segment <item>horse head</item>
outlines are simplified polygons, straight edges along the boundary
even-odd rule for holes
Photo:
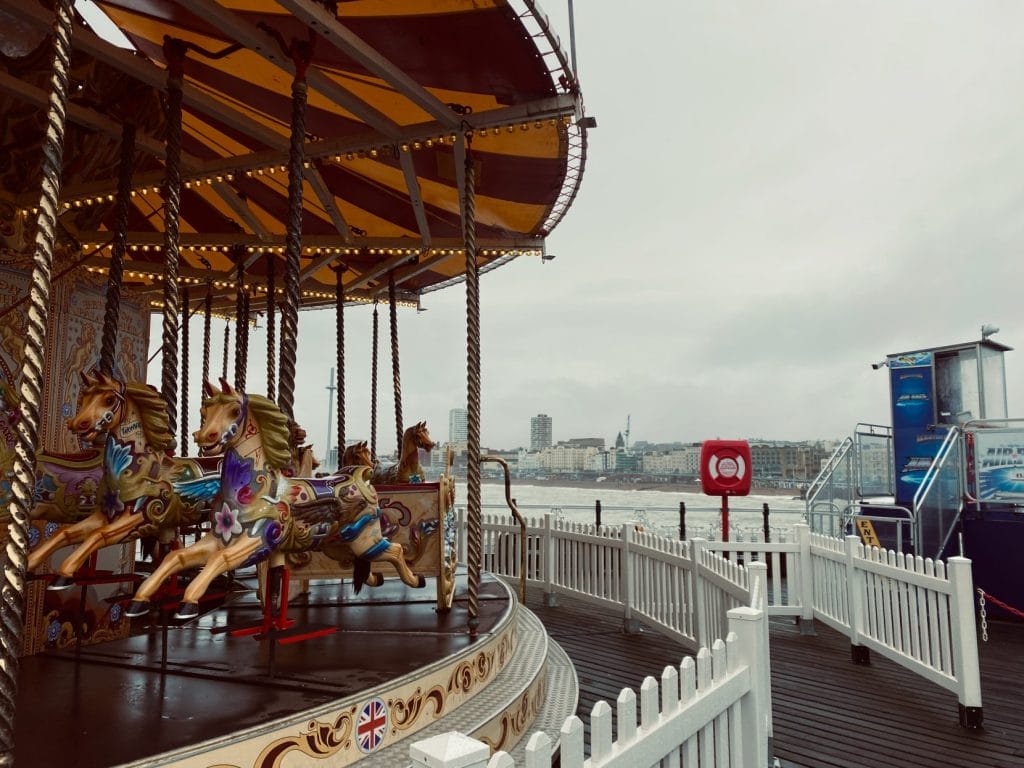
[[[102,372],[94,371],[92,373],[80,372],[82,385],[77,413],[66,421],[67,428],[80,439],[87,442],[93,442],[117,427],[123,418],[126,400],[126,383],[114,379]]]
[[[366,440],[353,444],[345,448],[342,461],[341,466],[364,466],[373,467],[373,461]]]
[[[226,452],[233,449],[247,455],[255,451],[262,454],[262,460],[268,468],[283,470],[294,465],[296,458],[301,458],[301,452],[293,449],[290,440],[292,432],[288,419],[276,403],[262,395],[246,393],[236,390],[222,378],[220,392],[207,383],[205,390],[207,394],[201,409],[201,427],[192,434],[202,454],[209,455]]]
[[[432,450],[436,445],[431,438],[427,427],[424,420],[408,428],[405,432],[403,442],[410,442],[416,449]]]
[[[219,391],[209,382],[204,383],[204,399],[201,409],[201,425],[192,435],[202,455],[213,455],[222,453],[240,440],[247,416],[248,406],[247,397],[230,386],[225,380],[221,379],[221,387]]]

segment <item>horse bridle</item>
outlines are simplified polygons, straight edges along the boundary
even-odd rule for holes
[[[126,387],[124,382],[118,382],[118,389],[113,393],[116,399],[113,408],[104,412],[93,425],[93,431],[100,433],[108,432],[110,427],[118,413],[123,410],[126,402]]]
[[[242,430],[248,415],[248,395],[242,392],[240,413],[237,419],[222,432],[217,443],[215,444],[214,448],[222,448]]]

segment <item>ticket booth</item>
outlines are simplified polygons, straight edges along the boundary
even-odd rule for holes
[[[909,507],[947,432],[941,425],[963,425],[977,419],[1005,419],[1007,412],[1004,353],[1012,348],[985,337],[978,341],[887,355],[886,364],[890,373],[890,388],[896,485],[896,504]]]

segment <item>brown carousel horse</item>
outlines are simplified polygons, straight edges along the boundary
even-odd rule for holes
[[[374,464],[371,454],[366,441],[361,441],[348,446],[344,450],[342,458],[341,466],[367,466],[372,468]]]
[[[138,537],[154,537],[164,544],[174,541],[178,527],[199,522],[209,507],[209,498],[183,498],[173,490],[172,480],[211,478],[210,499],[215,491],[219,460],[214,458],[187,459],[170,456],[175,441],[170,432],[166,402],[156,390],[144,383],[119,381],[101,373],[91,375],[82,373],[83,386],[78,412],[67,421],[68,428],[84,441],[91,442],[105,437],[98,507],[84,519],[63,529],[30,553],[28,567],[31,572],[47,563],[54,551],[78,543],[77,549],[63,561],[49,589],[63,589],[74,585],[74,575],[98,549]]]
[[[375,468],[372,477],[372,482],[376,485],[387,485],[411,483],[421,483],[425,481],[425,473],[419,461],[419,449],[432,450],[436,445],[432,440],[424,420],[409,427],[403,433],[401,453],[397,464],[381,468]]]
[[[426,580],[409,570],[402,548],[381,536],[377,494],[369,483],[369,467],[343,467],[337,475],[321,478],[288,477],[281,469],[288,463],[288,422],[278,406],[266,397],[238,392],[222,382],[222,391],[207,398],[202,405],[202,426],[194,435],[197,443],[208,451],[218,447],[224,451],[220,488],[214,501],[213,528],[199,542],[170,554],[138,589],[126,614],[135,617],[149,611],[149,601],[164,579],[188,567],[204,566],[185,590],[176,618],[185,619],[198,615],[198,603],[217,575],[270,558],[272,566],[281,564],[285,555],[319,549],[335,559],[352,553],[356,555],[354,586],[381,583],[381,573],[371,573],[370,562],[378,559],[393,565],[406,585],[422,587]]]

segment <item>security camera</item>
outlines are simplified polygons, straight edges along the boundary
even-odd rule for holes
[[[981,336],[983,340],[996,333],[1001,329],[991,324],[984,324],[981,328]]]
[[[878,370],[889,365],[887,360],[882,361],[877,363],[872,363],[870,367],[874,370]]]

